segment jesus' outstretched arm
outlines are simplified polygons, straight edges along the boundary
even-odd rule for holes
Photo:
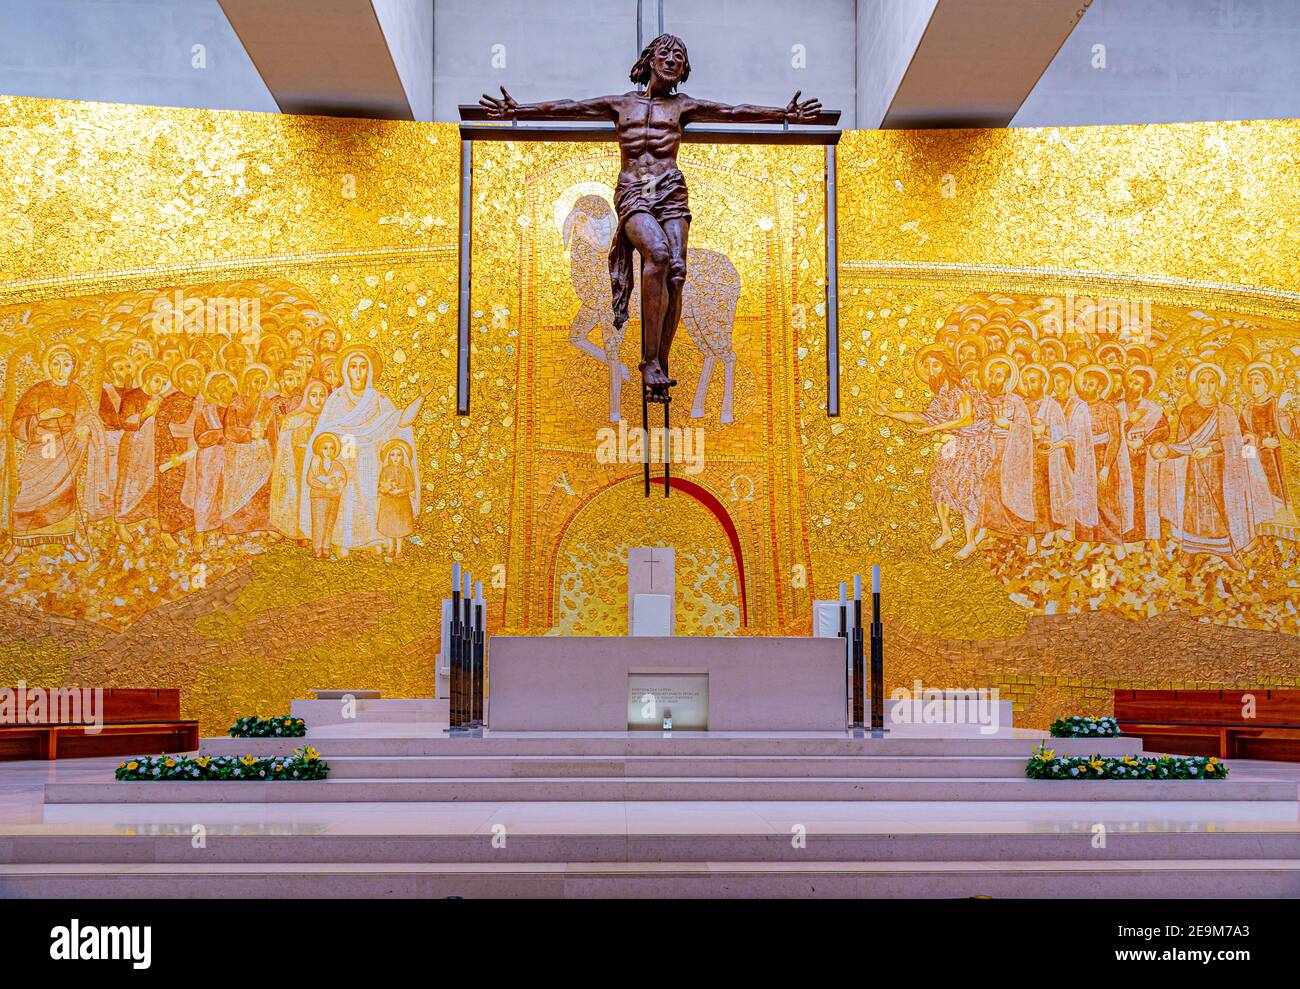
[[[745,123],[775,123],[779,122],[814,123],[822,111],[822,104],[816,98],[799,102],[801,91],[797,91],[785,107],[777,107],[745,104],[731,105],[684,96],[681,116],[682,122]]]
[[[558,100],[519,104],[502,85],[500,98],[484,94],[479,102],[491,119],[509,119],[555,121],[566,120],[613,119],[616,115],[615,103],[616,97],[604,96],[581,100]]]

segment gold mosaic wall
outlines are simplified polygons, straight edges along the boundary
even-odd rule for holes
[[[1295,429],[1300,393],[1300,193],[1290,181],[1300,121],[988,131],[853,132],[839,146],[839,259],[842,417],[804,416],[803,439],[817,470],[807,489],[819,596],[831,596],[835,572],[874,559],[884,564],[891,682],[998,686],[1015,701],[1018,722],[1041,726],[1065,710],[1105,711],[1115,687],[1300,686],[1297,531],[1292,504],[1300,489],[1300,429]],[[1276,448],[1286,499],[1258,514],[1254,542],[1235,570],[1213,555],[1183,562],[1167,519],[1154,539],[1134,528],[1123,542],[1103,538],[1029,547],[1029,533],[991,521],[976,549],[966,554],[961,514],[952,511],[953,542],[933,549],[943,532],[931,485],[936,466],[944,464],[952,432],[925,433],[880,411],[925,410],[935,397],[919,370],[918,352],[937,343],[959,376],[974,378],[975,418],[997,390],[978,380],[994,351],[1018,353],[1017,363],[1053,363],[1039,348],[1041,337],[1065,337],[1065,362],[1148,366],[1154,381],[1149,396],[1172,431],[1192,399],[1186,383],[1199,364],[1215,365],[1225,373],[1217,399],[1236,418],[1255,400],[1243,372],[1258,361],[1275,406],[1285,399]],[[804,346],[817,354],[822,341],[808,336]]]
[[[1018,721],[1039,725],[1066,711],[1104,711],[1114,686],[1300,685],[1294,521],[1275,505],[1236,571],[1219,557],[1184,566],[1171,533],[1130,541],[1034,539],[990,526],[969,553],[959,512],[949,513],[953,540],[944,546],[932,479],[949,440],[880,413],[926,409],[934,396],[915,356],[935,344],[985,365],[997,349],[1040,347],[1056,312],[1075,320],[1100,298],[1138,315],[1134,326],[1075,325],[1076,359],[1152,368],[1151,397],[1172,427],[1189,403],[1187,380],[1205,362],[1225,372],[1219,402],[1239,414],[1252,401],[1248,367],[1266,364],[1274,403],[1300,392],[1300,191],[1293,185],[1300,124],[1286,121],[1092,129],[846,133],[838,151],[841,417],[826,417],[822,150],[685,145],[680,161],[692,191],[690,310],[675,343],[673,425],[701,431],[703,461],[676,464],[673,497],[642,498],[636,457],[620,456],[619,425],[636,426],[637,310],[616,347],[600,287],[616,149],[605,145],[480,144],[474,157],[471,415],[456,416],[454,387],[459,145],[453,126],[194,111],[0,98],[0,341],[6,378],[6,426],[54,342],[71,343],[80,359],[73,379],[91,396],[161,297],[256,297],[272,336],[299,325],[320,363],[328,327],[340,346],[371,346],[378,393],[399,410],[426,394],[411,425],[420,500],[399,556],[371,547],[321,560],[295,539],[235,532],[196,548],[184,533],[173,550],[152,524],[85,523],[85,562],[47,548],[27,549],[0,574],[0,682],[181,686],[184,710],[215,734],[241,713],[276,713],[315,686],[379,686],[396,695],[429,695],[437,632],[429,612],[455,559],[485,577],[493,627],[535,633],[620,633],[625,626],[626,548],[659,543],[677,546],[678,629],[695,635],[806,632],[813,598],[833,598],[839,580],[875,561],[884,564],[889,684],[998,685],[1016,701]],[[1277,448],[1286,496],[1300,495],[1296,433],[1282,430]],[[11,439],[5,452],[5,513],[12,508],[22,445]]]
[[[324,356],[323,332],[335,331],[339,347],[368,344],[382,363],[375,390],[401,408],[429,389],[412,427],[422,490],[414,530],[397,558],[367,549],[325,560],[277,533],[215,533],[200,549],[190,528],[170,548],[152,519],[128,525],[124,540],[111,519],[82,522],[84,562],[55,544],[25,550],[0,574],[0,680],[11,683],[182,687],[183,715],[200,719],[204,733],[221,733],[241,712],[280,713],[312,687],[368,683],[405,695],[430,695],[438,632],[427,603],[441,593],[452,553],[481,572],[500,556],[488,533],[466,524],[466,509],[495,443],[509,442],[509,433],[455,416],[454,393],[459,143],[453,126],[181,110],[4,98],[0,100],[0,347],[4,361],[6,434],[22,391],[46,375],[40,358],[54,342],[70,342],[81,358],[74,381],[97,405],[101,382],[111,381],[111,357],[138,340],[179,336],[187,352],[214,329],[210,321],[158,331],[157,315],[176,301],[226,299],[257,303],[261,341],[299,331]],[[18,458],[33,450],[10,438],[5,465],[6,526],[17,489]]]

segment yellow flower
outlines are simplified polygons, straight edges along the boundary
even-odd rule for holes
[[[1150,771],[1154,771],[1156,769],[1156,765],[1153,763],[1151,763],[1147,765],[1147,769]]]
[[[176,764],[175,760],[169,756],[165,761],[165,766],[168,768],[175,768]]]
[[[123,761],[119,764],[119,770],[120,768],[124,768],[126,767],[126,763],[127,762]]]
[[[211,760],[211,757],[206,755],[197,758],[193,761],[201,768],[206,768],[209,764]]]
[[[1218,761],[1217,757],[1210,757],[1208,761],[1208,765],[1217,765]]]
[[[278,773],[279,772],[283,771],[283,764],[276,764],[274,767],[274,771]]]
[[[1054,756],[1055,749],[1047,749],[1041,751],[1041,758],[1046,761],[1050,761]]]
[[[133,771],[138,769],[138,762],[132,761],[127,764],[126,769]]]
[[[305,759],[308,761],[317,761],[320,757],[320,753],[311,746],[307,746],[305,750]]]
[[[240,761],[243,765],[248,766],[254,765],[256,761],[255,757],[250,754],[243,757]]]

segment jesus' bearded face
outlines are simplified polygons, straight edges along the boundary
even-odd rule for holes
[[[653,71],[668,83],[675,85],[680,81],[686,62],[686,53],[681,47],[675,44],[665,44],[660,47],[652,57],[651,63]]]

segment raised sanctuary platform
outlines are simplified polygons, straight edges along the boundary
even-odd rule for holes
[[[672,712],[675,729],[733,732],[843,731],[846,726],[844,645],[842,640],[786,637],[492,637],[489,672],[488,726],[495,731],[621,731],[644,727],[658,730],[664,710]]]
[[[307,738],[330,764],[330,777],[320,782],[114,782],[111,761],[3,764],[0,781],[10,794],[0,808],[0,897],[154,897],[815,897],[1004,896],[1274,897],[1300,894],[1300,845],[1295,776],[1245,766],[1223,781],[1049,781],[1025,779],[1025,761],[1043,733],[1018,730],[1008,737],[927,737],[928,725],[902,726],[883,740],[838,733],[493,732],[450,739],[441,726],[379,722],[311,727]],[[211,754],[285,755],[304,740],[210,738],[200,748]],[[1124,754],[1143,750],[1141,738],[1049,741],[1061,754]],[[202,821],[207,840],[196,848],[193,825]]]

